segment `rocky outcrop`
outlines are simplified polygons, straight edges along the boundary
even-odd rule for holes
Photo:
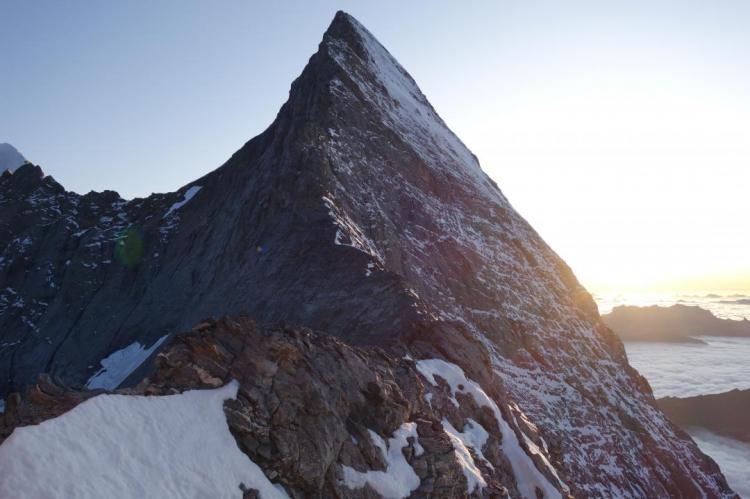
[[[715,433],[746,442],[750,443],[750,399],[750,390],[740,390],[736,389],[723,393],[702,395],[690,397],[667,397],[657,400],[659,406],[673,422],[685,429],[692,427],[701,427]]]
[[[624,341],[697,342],[696,336],[717,336],[750,337],[750,323],[747,319],[741,320],[721,319],[716,317],[709,311],[699,307],[676,304],[668,307],[654,306],[643,307],[631,306],[617,306],[608,314],[602,316],[603,321]]]
[[[332,337],[301,328],[282,326],[265,330],[246,318],[205,321],[188,333],[176,336],[155,359],[149,376],[136,387],[117,391],[126,395],[167,395],[191,389],[216,388],[235,380],[240,383],[237,398],[225,402],[226,421],[241,450],[262,467],[269,479],[282,485],[292,497],[377,497],[377,489],[398,476],[388,477],[389,457],[379,446],[407,427],[409,433],[399,451],[414,477],[413,497],[463,497],[471,491],[475,497],[515,497],[520,496],[512,463],[502,450],[506,446],[495,413],[473,395],[453,392],[445,378],[427,379],[412,358],[397,357],[379,348],[354,348]],[[23,399],[16,394],[0,419],[0,436],[6,437],[14,427],[34,424],[64,412],[98,392],[64,389],[44,375]],[[531,450],[543,445],[534,425],[514,423],[523,416],[513,408],[500,405],[503,423],[511,427],[515,438],[534,459]],[[486,439],[474,447],[453,437],[476,428]],[[543,477],[556,488],[564,489],[540,454],[537,458]],[[355,489],[351,484],[369,471],[385,473]],[[473,466],[473,489],[466,475],[468,465]]]
[[[80,403],[103,392],[84,390],[80,387],[76,388],[65,386],[51,378],[46,374],[40,374],[37,383],[29,387],[23,397],[17,392],[11,393],[7,398],[0,416],[0,444],[10,435],[16,427],[35,425],[58,416],[68,411]]]
[[[301,338],[288,351],[337,393],[349,393],[341,414],[364,419],[363,406],[383,419],[368,442],[404,438],[414,430],[436,432],[435,453],[445,449],[437,421],[450,423],[457,434],[482,432],[448,410],[429,413],[412,383],[427,381],[432,399],[443,397],[460,412],[466,407],[495,443],[519,441],[494,459],[498,485],[513,495],[534,496],[529,484],[552,484],[544,495],[555,496],[552,469],[577,497],[733,496],[715,465],[658,410],[647,382],[628,365],[623,345],[601,320],[592,299],[565,264],[516,211],[480,167],[476,158],[447,127],[408,74],[358,21],[339,12],[271,126],[236,152],[223,166],[175,192],[127,201],[110,192],[76,195],[30,164],[0,179],[0,249],[0,392],[21,390],[44,371],[68,384],[84,384],[100,370],[100,361],[132,344],[152,348],[166,336],[190,328],[204,317],[249,315],[264,325],[284,320],[335,336],[318,342],[341,346],[347,354],[306,348]],[[334,462],[330,442],[343,436],[341,422],[329,422],[330,401],[322,406],[311,403],[293,413],[331,431],[315,434],[315,454],[322,464]],[[351,481],[363,481],[362,469],[378,469],[377,455],[363,449],[341,457],[353,471]],[[513,470],[530,476],[513,486],[505,471],[529,459],[536,464]],[[264,426],[274,417],[262,412],[230,415],[251,424],[257,416]],[[307,396],[291,384],[276,396],[281,400]],[[353,397],[366,379],[376,380],[372,394]],[[245,378],[243,384],[263,393],[274,388]],[[269,455],[262,439],[253,452],[266,463]],[[316,384],[316,400],[333,396]],[[303,441],[284,449],[295,457]],[[529,441],[515,432],[520,426],[529,430]],[[316,355],[328,360],[316,372]],[[237,438],[246,450],[257,444]],[[320,485],[299,481],[300,490]],[[432,372],[440,367],[451,383]],[[257,355],[279,355],[268,347]],[[357,427],[355,437],[361,443],[363,427]],[[139,382],[135,372],[124,385]],[[432,470],[430,462],[413,466]]]
[[[226,420],[241,450],[292,497],[377,497],[394,492],[383,484],[399,484],[392,456],[401,456],[415,479],[402,496],[421,497],[565,497],[579,488],[578,484],[567,485],[553,463],[565,462],[559,446],[548,444],[540,430],[502,390],[502,382],[493,375],[483,382],[491,389],[487,392],[457,365],[438,358],[416,360],[411,356],[430,357],[440,353],[448,357],[461,357],[469,352],[451,349],[453,342],[415,340],[406,353],[374,347],[352,347],[332,336],[282,324],[263,329],[246,317],[204,321],[187,333],[173,337],[147,368],[147,377],[135,387],[116,390],[118,394],[160,396],[196,389],[215,388],[236,380],[240,384],[237,398],[225,401]],[[0,444],[17,426],[28,426],[62,414],[87,399],[105,392],[63,387],[44,374],[35,385],[31,386],[24,397],[12,393],[0,418]],[[481,362],[471,369],[477,376],[487,372],[488,356],[479,345],[472,355]],[[719,468],[707,458],[702,472],[723,483]],[[244,490],[246,497],[254,497],[252,490]]]

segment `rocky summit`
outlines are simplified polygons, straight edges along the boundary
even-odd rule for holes
[[[404,69],[359,22],[339,12],[269,128],[243,146],[220,168],[172,193],[125,201],[115,192],[72,194],[31,163],[0,177],[0,391],[9,395],[0,426],[3,437],[18,426],[39,422],[104,392],[154,396],[239,382],[237,397],[224,402],[224,413],[238,446],[286,495],[300,497],[735,497],[715,463],[658,410],[648,383],[628,363],[622,343],[603,323],[592,299],[565,264],[514,209],[463,143],[451,132]],[[247,498],[259,495],[251,485],[241,484]]]

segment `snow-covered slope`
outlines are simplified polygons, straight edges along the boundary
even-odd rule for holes
[[[27,161],[22,154],[14,147],[10,144],[6,143],[0,143],[0,173],[6,171],[14,172],[19,167]]]
[[[0,497],[27,499],[74,497],[82,499],[158,497],[163,498],[232,498],[241,497],[240,485],[258,490],[262,499],[275,499],[288,497],[284,491],[272,485],[257,465],[241,452],[228,429],[223,409],[224,400],[236,398],[237,383],[231,383],[224,387],[211,390],[195,390],[176,395],[152,397],[115,395],[100,395],[84,402],[65,414],[37,425],[17,429],[0,447]]]

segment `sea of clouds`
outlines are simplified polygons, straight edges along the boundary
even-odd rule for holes
[[[742,497],[750,498],[750,461],[750,445],[729,438],[723,437],[699,428],[692,428],[688,432],[704,453],[712,457],[720,467],[731,487]]]
[[[668,396],[683,397],[724,392],[734,389],[746,389],[750,387],[750,338],[709,337],[703,335],[704,344],[698,343],[627,342],[625,345],[630,364],[648,379],[657,398]]]

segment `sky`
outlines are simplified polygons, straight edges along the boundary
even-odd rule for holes
[[[750,1],[542,1],[216,2],[179,0],[112,2],[0,1],[0,142],[9,142],[69,189],[81,193],[112,188],[127,198],[172,191],[221,165],[234,151],[270,124],[338,8],[357,17],[410,72],[441,116],[476,155],[516,208],[570,265],[584,285],[596,293],[675,291],[749,291],[750,283],[748,204],[750,180]]]

